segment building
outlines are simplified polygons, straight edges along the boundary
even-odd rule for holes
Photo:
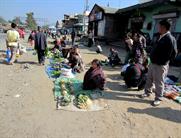
[[[115,13],[119,10],[115,8],[113,8],[100,6],[96,4],[95,4],[89,15],[89,30],[93,30],[94,34],[94,37],[97,38],[114,39],[118,37],[119,36],[119,32],[117,28],[119,27],[119,20],[116,15]]]
[[[79,36],[80,35],[81,35],[86,33],[88,29],[88,16],[80,14],[76,15],[76,16],[78,19],[78,23],[74,24],[74,28]]]
[[[145,3],[153,0],[139,0],[139,3]]]
[[[68,15],[66,15],[65,13],[64,18],[62,21],[62,28],[65,29],[69,30],[70,33],[72,30],[73,28],[77,34],[80,35],[84,34],[85,30],[87,30],[88,26],[88,17],[82,14]]]
[[[78,24],[78,17],[74,15],[70,15],[64,14],[64,19],[62,21],[62,27],[68,29],[72,29],[77,22]]]
[[[57,19],[56,25],[55,25],[57,29],[62,28],[62,21],[58,20]]]
[[[175,36],[179,43],[180,45],[181,41],[181,0],[154,0],[148,2],[139,4],[125,8],[119,10],[117,13],[118,14],[123,18],[119,20],[126,20],[128,21],[128,25],[126,26],[125,27],[131,30],[140,30],[145,33],[152,39],[155,35],[157,32],[157,28],[160,20],[164,19],[168,19],[170,21],[171,25],[171,31]]]

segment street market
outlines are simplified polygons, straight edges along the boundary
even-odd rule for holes
[[[18,0],[16,4],[13,2],[0,0],[0,92],[0,138],[93,138],[180,138],[181,136],[181,53],[181,30],[180,26],[181,20],[181,0],[144,0],[136,1],[118,2],[120,6],[116,6],[116,0],[111,2],[80,0],[71,2],[75,7],[64,1],[56,1],[38,2],[34,0],[20,3]],[[11,7],[15,9],[13,13],[6,13],[6,7]],[[51,4],[55,4],[51,12],[47,8]],[[36,5],[41,5],[37,10],[31,7]],[[12,6],[13,3],[20,8],[21,12],[17,11],[17,7]],[[80,10],[80,5],[83,5],[83,14]],[[58,8],[59,13],[51,14]],[[63,5],[63,9],[59,9],[57,5]],[[32,8],[32,13],[26,10]],[[44,11],[41,17],[38,13]],[[66,3],[70,6],[65,8]],[[29,8],[25,9],[29,3]],[[75,9],[79,9],[77,14]]]

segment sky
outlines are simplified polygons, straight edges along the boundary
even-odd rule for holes
[[[85,0],[0,0],[0,16],[1,16],[7,20],[11,20],[16,17],[18,16],[21,17],[26,17],[26,13],[31,12],[33,12],[35,17],[36,18],[40,18],[46,21],[47,19],[47,23],[50,24],[55,24],[56,21],[59,20],[63,19],[63,15],[66,14],[72,14],[79,13],[83,13],[84,10]],[[96,3],[102,6],[107,6],[109,2],[109,5],[110,7],[121,8],[137,4],[138,2],[138,0],[89,0],[89,10],[91,10],[95,3]]]

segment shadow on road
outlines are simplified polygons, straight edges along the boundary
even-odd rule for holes
[[[25,64],[38,65],[38,63],[37,62],[29,61],[18,61],[17,64]]]
[[[129,112],[137,114],[148,114],[148,115],[156,117],[162,119],[170,121],[177,123],[181,123],[181,110],[176,110],[169,108],[171,107],[158,108],[160,107],[155,108],[151,107],[153,108],[140,109],[132,108],[128,108],[128,112]]]
[[[104,96],[105,99],[110,100],[117,100],[130,102],[139,103],[144,103],[149,104],[153,101],[152,100],[148,100],[137,98],[141,95],[139,94],[137,94],[129,92],[130,93],[122,92],[116,92],[106,91],[105,95]]]
[[[4,64],[7,65],[7,63],[4,59],[0,59],[0,64]]]

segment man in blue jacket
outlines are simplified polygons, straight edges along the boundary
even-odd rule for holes
[[[160,38],[158,40],[154,45],[150,55],[151,63],[149,67],[146,85],[145,88],[145,92],[142,96],[142,98],[147,97],[149,97],[153,90],[153,86],[155,86],[154,93],[155,91],[155,99],[152,104],[154,106],[158,106],[162,100],[164,88],[164,79],[166,76],[168,71],[169,65],[169,61],[173,59],[171,58],[174,58],[177,52],[177,46],[175,38],[172,36],[169,30],[171,25],[167,20],[163,20],[159,22],[159,25],[158,30],[160,34]]]

